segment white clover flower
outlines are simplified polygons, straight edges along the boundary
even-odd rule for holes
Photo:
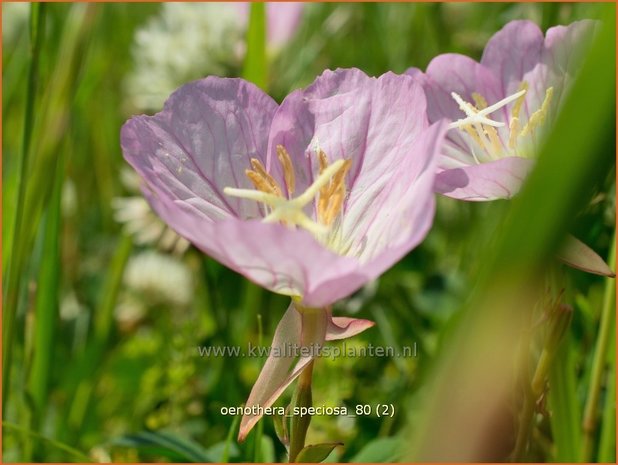
[[[244,40],[249,10],[249,3],[177,3],[163,3],[160,13],[152,18],[136,32],[132,49],[135,66],[125,83],[125,89],[132,104],[140,110],[159,110],[169,95],[182,84],[209,75],[225,75],[241,66],[245,48]],[[303,8],[302,3],[287,2],[283,3],[269,3],[266,7],[268,33],[267,45],[269,53],[275,53],[286,44],[297,28]]]
[[[240,61],[238,45],[242,38],[243,28],[240,11],[234,4],[220,3],[163,3],[159,14],[150,19],[145,26],[136,31],[132,51],[136,66],[126,81],[126,90],[134,105],[141,109],[158,109],[173,90],[182,83],[201,77],[206,74],[224,74],[225,65],[239,65]]]
[[[190,243],[164,224],[153,211],[140,192],[138,175],[129,169],[123,169],[120,174],[123,185],[131,192],[138,194],[134,196],[117,197],[112,200],[112,207],[114,211],[114,219],[118,222],[123,224],[125,233],[132,236],[136,244],[142,245],[155,244],[162,250],[171,252],[178,255],[183,254],[188,248]]]
[[[193,281],[189,268],[180,260],[172,256],[149,250],[133,256],[128,263],[124,276],[124,283],[128,291],[144,298],[148,304],[163,304],[173,306],[187,306],[191,301],[193,293]]]

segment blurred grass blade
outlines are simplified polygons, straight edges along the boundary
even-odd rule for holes
[[[568,96],[542,149],[537,164],[519,195],[502,208],[509,208],[492,247],[487,247],[479,260],[482,265],[473,293],[441,354],[421,406],[420,419],[423,427],[412,432],[413,446],[410,459],[417,461],[500,461],[509,453],[509,443],[502,444],[498,425],[511,424],[512,414],[508,406],[516,385],[517,348],[525,331],[530,327],[533,309],[543,289],[539,275],[551,260],[576,213],[588,202],[595,182],[613,169],[614,151],[605,149],[615,144],[615,5],[604,4],[603,10],[605,21]],[[471,333],[476,335],[472,344]]]
[[[94,327],[96,342],[102,346],[106,344],[108,340],[114,320],[114,310],[116,306],[126,266],[133,247],[133,242],[131,237],[127,235],[123,235],[120,239],[114,256],[110,264],[101,293],[99,297],[99,304],[96,311]]]
[[[71,456],[79,460],[80,463],[94,463],[92,459],[82,452],[56,440],[45,436],[15,424],[3,421],[2,423],[2,427],[37,439],[46,442],[57,449],[67,453]]]
[[[166,450],[174,454],[171,458],[188,461],[196,463],[203,463],[216,462],[217,458],[199,444],[192,440],[169,431],[160,431],[156,432],[145,431],[132,435],[124,436],[113,441],[114,445],[119,446],[141,448],[147,448],[158,447],[160,452]]]
[[[581,414],[581,408],[577,393],[577,382],[576,378],[577,368],[575,364],[572,343],[572,335],[568,334],[565,340],[561,345],[550,371],[549,381],[551,388],[549,396],[549,404],[551,412],[550,420],[553,440],[555,444],[555,453],[552,460],[559,462],[576,462],[580,456],[581,442],[580,430]]]
[[[243,78],[252,82],[262,89],[266,90],[268,77],[266,53],[266,7],[264,2],[252,2],[250,6],[249,23],[247,31],[246,46],[246,53],[243,72]]]
[[[227,434],[223,450],[220,461],[223,463],[229,462],[231,448],[233,447],[235,435],[237,432],[241,417],[240,415],[234,415],[232,423]]]
[[[51,200],[48,206],[44,222],[44,230],[43,249],[37,285],[34,328],[34,352],[30,374],[29,387],[35,409],[33,427],[38,431],[38,426],[45,410],[50,374],[53,364],[54,347],[59,305],[60,272],[61,268],[60,257],[61,201],[64,176],[64,156],[60,155],[54,178],[54,187]]]
[[[35,105],[39,75],[39,57],[45,32],[46,7],[45,3],[32,3],[31,7],[30,20],[30,39],[31,43],[24,120],[22,148],[20,163],[12,241],[8,244],[11,255],[3,288],[3,376],[2,405],[6,406],[7,397],[10,390],[10,376],[12,357],[12,346],[16,331],[14,326],[23,272],[24,257],[27,251],[24,241],[23,227],[26,193],[28,189],[29,171],[29,159],[32,141]],[[7,410],[3,409],[3,418]]]
[[[593,461],[595,457],[593,446],[596,429],[600,395],[604,378],[607,376],[606,364],[608,357],[608,350],[612,336],[615,332],[616,290],[615,279],[607,278],[605,284],[605,291],[600,323],[593,360],[590,384],[587,395],[582,426],[584,438],[581,460],[585,462]],[[615,233],[610,251],[609,258],[610,267],[615,268],[616,238]]]

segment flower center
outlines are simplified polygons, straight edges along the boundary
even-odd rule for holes
[[[458,104],[460,109],[465,113],[466,117],[449,124],[449,129],[458,129],[467,135],[473,157],[477,163],[495,160],[503,157],[512,156],[527,157],[533,155],[534,150],[530,150],[530,140],[534,141],[535,134],[545,121],[549,110],[553,94],[553,86],[547,89],[541,107],[531,114],[526,123],[522,126],[521,111],[528,88],[527,82],[523,81],[518,92],[511,95],[490,106],[482,95],[478,93],[473,93],[474,105],[465,101],[455,92],[450,93],[452,97]],[[491,119],[487,116],[512,102],[514,102],[508,115],[508,129],[504,123]]]
[[[311,185],[301,194],[291,199],[296,187],[296,178],[292,160],[288,152],[281,144],[276,147],[277,156],[283,170],[285,185],[290,198],[286,197],[278,183],[266,170],[263,164],[256,158],[250,159],[251,169],[247,169],[245,173],[254,186],[256,190],[226,187],[223,192],[230,196],[256,201],[266,205],[268,213],[262,221],[268,223],[279,222],[292,228],[301,227],[313,234],[317,239],[323,241],[324,236],[329,232],[330,227],[341,212],[346,193],[345,177],[351,165],[351,160],[340,159],[329,165],[327,155],[320,149],[316,150],[319,163],[319,172],[317,177]],[[316,220],[310,218],[305,212],[305,207],[315,200]]]

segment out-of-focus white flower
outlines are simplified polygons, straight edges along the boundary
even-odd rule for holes
[[[123,184],[130,192],[134,192],[139,195],[123,197],[117,197],[112,200],[115,220],[124,225],[125,232],[134,238],[135,243],[142,245],[155,244],[162,250],[169,251],[179,255],[185,252],[190,245],[188,241],[181,237],[163,223],[150,207],[144,198],[139,193],[139,177],[134,171],[124,168],[121,172],[121,179]]]
[[[166,98],[181,83],[196,79],[205,74],[222,74],[225,70],[224,64],[239,65],[237,46],[242,37],[242,15],[233,4],[209,3],[162,3],[161,12],[149,20],[144,27],[137,30],[132,50],[135,66],[126,83],[126,90],[134,105],[140,109],[160,109]]]
[[[224,75],[231,70],[240,68],[245,48],[244,43],[249,7],[247,3],[190,3],[174,2],[162,4],[161,11],[136,32],[132,50],[135,66],[125,83],[126,92],[133,105],[140,110],[159,110],[171,92],[182,84],[209,75]],[[272,54],[283,46],[297,28],[303,7],[301,3],[273,3],[267,5],[268,49]]]
[[[21,34],[27,32],[28,26],[28,20],[30,9],[29,3],[25,2],[3,2],[2,7],[2,40],[5,46],[10,44]]]
[[[148,309],[155,305],[165,305],[173,307],[186,307],[191,301],[193,293],[193,281],[190,271],[186,265],[177,258],[154,251],[146,251],[133,256],[128,263],[123,279],[125,287],[125,291],[115,311],[116,319],[123,324],[128,324],[140,320],[145,314]]]

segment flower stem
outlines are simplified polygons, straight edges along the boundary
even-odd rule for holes
[[[615,321],[615,279],[606,277],[604,298],[599,331],[597,339],[593,362],[591,379],[586,401],[582,425],[583,433],[582,461],[587,462],[592,461],[593,451],[594,435],[597,421],[599,398],[605,371],[608,348]],[[615,230],[613,240],[608,259],[610,268],[615,268],[616,239]]]
[[[311,419],[311,415],[306,415],[302,416],[294,414],[293,411],[290,432],[289,462],[293,463],[300,452],[304,447],[307,432]],[[312,407],[312,388],[311,390],[313,366],[314,361],[311,361],[302,372],[299,377],[297,386],[291,402],[292,410],[295,407]]]

